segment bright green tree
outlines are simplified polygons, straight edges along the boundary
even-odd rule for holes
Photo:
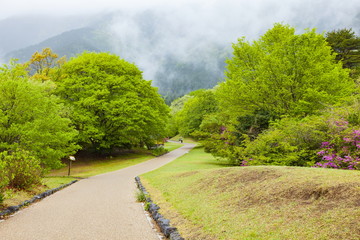
[[[166,133],[167,131],[167,136],[171,137],[176,136],[179,132],[179,124],[176,117],[177,113],[183,109],[185,102],[192,97],[188,94],[176,99],[172,102],[171,101],[170,110],[170,117],[168,121],[167,128]]]
[[[128,148],[145,144],[149,146],[156,140],[165,136],[165,127],[168,116],[168,107],[160,96],[155,88],[151,86],[151,82],[143,79],[141,71],[136,66],[121,59],[118,56],[106,53],[93,53],[85,52],[64,64],[62,68],[65,77],[57,81],[57,85],[56,94],[62,98],[66,105],[73,108],[72,119],[76,127],[79,132],[78,141],[85,150],[107,151],[119,148]]]
[[[273,28],[267,31],[259,40],[250,43],[241,38],[234,46],[233,58],[227,61],[228,65],[226,74],[227,78],[225,82],[221,83],[217,92],[222,109],[230,114],[233,119],[260,111],[265,112],[271,116],[278,118],[284,115],[295,116],[304,116],[313,113],[339,101],[344,97],[349,96],[354,89],[354,85],[348,75],[348,71],[342,68],[341,64],[335,63],[333,54],[324,37],[313,30],[308,31],[302,34],[296,34],[295,29],[287,25],[275,24]]]
[[[331,49],[323,36],[310,29],[302,34],[296,34],[295,29],[287,25],[275,24],[273,28],[269,30],[257,40],[251,43],[242,38],[233,46],[233,57],[227,61],[226,81],[222,83],[216,88],[216,95],[219,102],[219,112],[209,116],[203,121],[199,135],[202,139],[206,150],[218,157],[226,158],[233,163],[239,163],[245,159],[247,146],[259,137],[262,132],[268,128],[271,121],[277,119],[297,117],[302,118],[309,115],[318,114],[323,110],[349,98],[356,89],[354,82],[350,79],[348,70],[342,68],[341,63],[337,63]]]
[[[176,120],[178,123],[179,131],[182,136],[187,136],[191,135],[194,131],[199,130],[201,124],[204,118],[208,115],[217,111],[217,102],[215,98],[214,90],[198,90],[189,94],[190,98],[185,102],[183,107],[176,115]]]
[[[59,99],[55,96],[49,94],[47,83],[41,83],[32,81],[28,76],[24,66],[13,62],[9,65],[4,65],[0,70],[0,152],[6,151],[13,152],[19,149],[25,151],[40,160],[41,166],[52,168],[57,167],[61,165],[60,159],[73,153],[79,148],[72,141],[78,132],[70,126],[71,122],[67,115],[67,110],[59,103]]]

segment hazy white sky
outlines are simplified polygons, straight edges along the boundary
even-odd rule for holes
[[[28,14],[32,14],[47,13],[59,15],[67,14],[88,13],[94,13],[103,11],[124,10],[140,10],[148,8],[161,7],[168,7],[175,8],[190,4],[195,5],[201,4],[202,5],[212,4],[212,2],[216,2],[216,0],[0,0],[0,18],[5,18],[13,15]]]
[[[128,10],[133,9],[137,10],[141,9],[159,7],[164,8],[168,7],[174,9],[190,5],[194,7],[199,6],[203,9],[209,7],[229,6],[236,9],[239,7],[246,8],[250,11],[265,8],[270,8],[269,11],[262,12],[263,15],[272,14],[272,7],[281,8],[279,9],[298,7],[311,7],[319,10],[319,14],[322,14],[321,9],[329,9],[329,7],[335,11],[351,11],[360,6],[360,0],[347,0],[343,1],[339,0],[269,0],[0,0],[0,18],[27,13],[30,14],[46,13],[63,15],[63,14],[86,13],[92,13],[102,11],[109,11],[121,9]]]

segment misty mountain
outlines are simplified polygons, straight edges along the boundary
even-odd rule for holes
[[[49,47],[56,53],[60,56],[66,56],[69,60],[69,58],[81,53],[85,51],[100,52],[111,52],[112,49],[110,40],[112,36],[109,36],[107,32],[104,32],[98,29],[87,28],[74,29],[76,30],[67,31],[61,34],[41,42],[35,45],[30,46],[22,49],[9,52],[3,57],[7,60],[14,58],[19,59],[20,62],[27,62],[36,51],[40,51],[44,48]]]
[[[86,15],[76,16],[66,16],[66,17],[43,15],[27,15],[23,16],[15,16],[0,20],[0,32],[2,37],[0,39],[0,57],[11,51],[17,50],[23,48],[39,43],[45,40],[69,30],[85,27],[98,18],[98,16],[90,16]]]
[[[223,78],[224,62],[230,51],[223,45],[210,40],[197,43],[193,40],[187,41],[188,46],[180,46],[180,40],[183,44],[187,42],[182,38],[182,32],[177,29],[171,39],[166,38],[164,29],[167,22],[161,15],[153,11],[146,11],[130,17],[121,13],[105,15],[108,17],[103,17],[83,28],[73,29],[51,37],[38,43],[6,53],[2,58],[6,61],[15,58],[22,62],[27,62],[36,51],[40,51],[44,48],[49,47],[60,56],[66,56],[68,59],[85,51],[98,52],[110,52],[118,55],[130,62],[134,62],[144,73],[145,79],[152,80],[153,85],[157,87],[168,103],[177,98],[191,91],[203,88],[212,88]]]

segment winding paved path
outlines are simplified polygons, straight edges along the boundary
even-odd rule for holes
[[[145,217],[142,205],[135,201],[135,191],[136,187],[134,177],[141,174],[155,169],[175,159],[188,152],[195,145],[191,144],[185,144],[184,146],[167,154],[133,166],[113,172],[99,175],[82,180],[52,195],[29,207],[24,209],[14,216],[0,223],[0,239],[9,240],[108,240],[158,240],[159,238]]]

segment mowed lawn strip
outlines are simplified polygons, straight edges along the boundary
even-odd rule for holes
[[[204,153],[202,148],[196,148],[191,152],[163,167],[140,176],[155,202],[159,204],[164,215],[169,217],[185,238],[192,239],[317,239],[359,239],[360,231],[360,171],[292,167],[270,166],[238,167],[227,167],[214,159],[211,155]]]

